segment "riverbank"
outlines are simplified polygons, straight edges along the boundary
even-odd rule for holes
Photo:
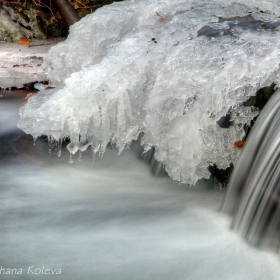
[[[39,82],[47,80],[47,75],[44,70],[42,65],[44,57],[51,47],[57,44],[65,38],[55,38],[53,39],[40,40],[36,39],[32,40],[29,45],[24,45],[13,43],[0,42],[0,88],[9,88],[14,87],[21,88],[25,84],[33,82]]]

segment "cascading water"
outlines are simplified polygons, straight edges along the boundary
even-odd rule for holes
[[[279,252],[280,238],[279,234],[280,230],[280,128],[280,90],[278,89],[266,105],[257,120],[249,136],[230,181],[229,187],[222,206],[223,211],[233,214],[234,218],[232,224],[232,228],[240,231],[247,241],[256,246],[269,248]]]

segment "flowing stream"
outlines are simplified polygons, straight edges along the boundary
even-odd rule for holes
[[[277,90],[266,105],[262,111],[249,135],[247,142],[232,176],[223,204],[223,210],[234,215],[232,227],[237,230],[252,244],[256,246],[269,248],[279,253],[280,243],[279,233],[280,229],[280,198],[279,194],[280,186],[280,96],[280,90]]]
[[[0,280],[16,279],[23,280],[27,279],[140,280],[184,280],[226,280],[235,279],[242,280],[267,280],[280,279],[279,255],[273,253],[259,250],[250,246],[237,234],[229,229],[231,221],[229,217],[219,211],[224,194],[212,181],[201,181],[193,188],[178,183],[166,177],[154,177],[147,164],[137,158],[136,153],[132,150],[125,150],[119,157],[116,151],[107,152],[93,163],[90,153],[85,152],[81,162],[75,155],[73,164],[69,165],[69,154],[64,145],[60,159],[54,152],[49,155],[47,140],[39,137],[34,147],[32,137],[25,134],[16,127],[18,109],[25,96],[22,92],[11,92],[4,95],[0,101],[0,225]]]

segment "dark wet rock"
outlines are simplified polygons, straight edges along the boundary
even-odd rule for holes
[[[239,16],[235,17],[227,18],[219,17],[218,23],[214,24],[207,25],[198,30],[198,37],[201,36],[205,36],[210,38],[213,37],[217,37],[227,35],[233,35],[232,30],[232,28],[237,27],[244,29],[256,30],[269,29],[274,29],[279,27],[280,26],[280,22],[264,22],[260,20],[255,19],[252,15],[246,15],[248,16],[240,17]],[[222,27],[221,23],[227,23],[227,25]]]
[[[232,35],[232,34],[229,29],[216,29],[209,26],[203,26],[198,32],[198,38],[199,36],[214,37],[218,37],[224,35]]]
[[[266,25],[265,24],[263,21],[257,20],[251,15],[247,15],[247,16],[242,17],[236,16],[238,17],[227,18],[219,17],[219,23],[225,22],[229,22],[229,25],[230,27],[237,26],[241,28],[248,29],[257,29],[262,28]]]

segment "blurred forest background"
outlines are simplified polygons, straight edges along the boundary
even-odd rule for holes
[[[105,5],[111,4],[113,2],[119,2],[121,1],[105,0],[62,0],[64,1],[56,0],[0,0],[0,41],[4,41],[11,42],[16,41],[23,37],[42,39],[56,37],[66,37],[68,34],[68,24],[57,4],[59,3],[63,8],[67,6],[63,3],[69,3],[78,16],[81,18],[93,12],[97,9]],[[67,14],[70,9],[65,9]]]

